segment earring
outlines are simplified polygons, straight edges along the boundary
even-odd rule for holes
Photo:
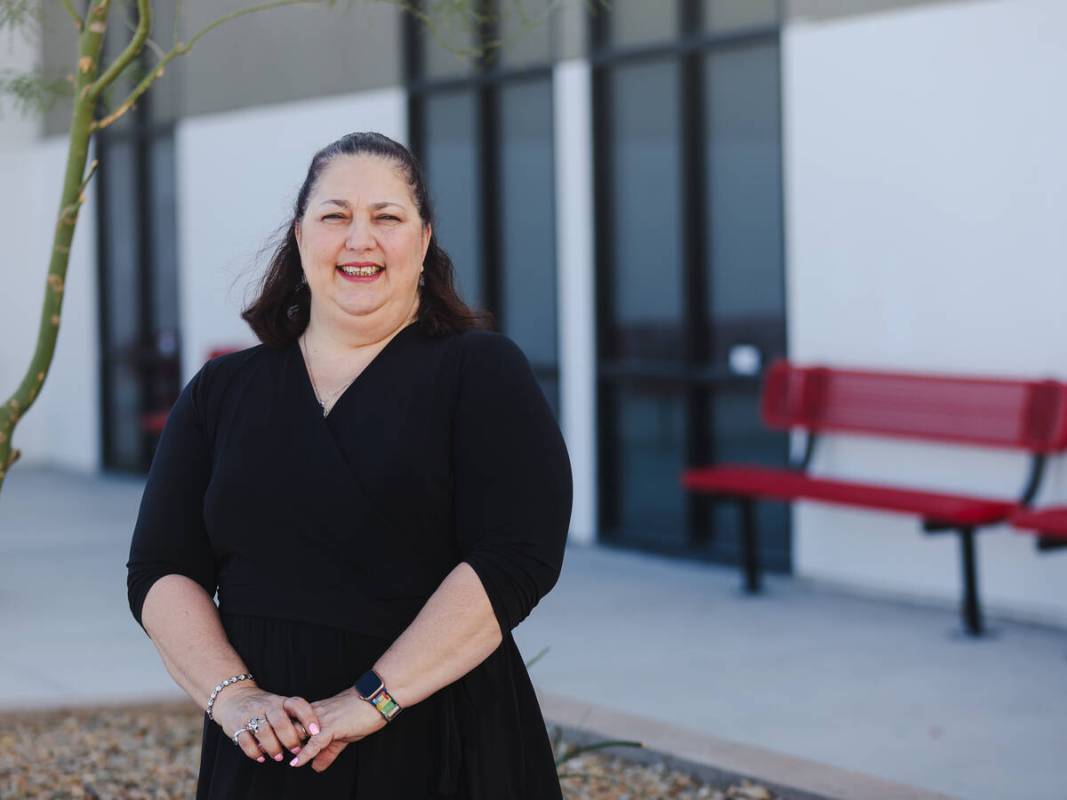
[[[425,275],[423,270],[420,274],[418,286],[421,288],[425,285]]]
[[[306,273],[301,272],[301,280],[299,286],[301,288],[307,285]]]

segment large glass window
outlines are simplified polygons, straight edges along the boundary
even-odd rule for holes
[[[785,465],[787,437],[767,431],[758,418],[759,381],[765,365],[785,351],[778,10],[775,0],[622,0],[593,15],[593,41],[596,173],[601,537],[623,544],[689,554],[731,564],[738,559],[739,518],[735,507],[684,493],[678,479],[685,466],[731,461]],[[783,506],[760,507],[762,561],[773,569],[789,569],[788,512]]]
[[[550,404],[558,412],[557,300],[552,90],[550,60],[552,33],[549,0],[524,0],[521,5],[508,2],[488,5],[479,25],[462,29],[462,18],[453,16],[431,20],[432,33],[409,19],[412,142],[425,167],[436,212],[438,241],[454,261],[460,295],[470,304],[493,312],[500,330],[514,340],[526,353]],[[445,36],[444,25],[453,25]]]
[[[162,421],[181,389],[178,294],[174,135],[168,96],[152,92],[97,139],[102,169],[96,180],[99,201],[98,228],[98,268],[101,302],[102,461],[106,469],[136,472],[148,470]],[[121,100],[133,85],[128,80],[113,96]],[[115,55],[110,36],[105,43],[111,58]]]

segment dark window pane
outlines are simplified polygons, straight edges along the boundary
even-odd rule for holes
[[[685,546],[687,542],[684,495],[679,484],[679,477],[684,466],[686,427],[683,398],[679,391],[651,384],[641,385],[628,384],[611,390],[618,422],[619,480],[617,491],[621,529],[629,541],[651,543],[670,548]]]
[[[551,59],[551,46],[553,27],[555,20],[550,10],[559,4],[551,0],[510,0],[510,2],[501,2],[498,17],[499,35],[502,42],[498,53],[493,53],[493,61],[508,66],[524,66],[548,63]]]
[[[152,234],[152,259],[148,267],[151,271],[154,294],[154,318],[158,330],[177,331],[179,326],[178,315],[178,293],[177,270],[178,261],[176,229],[175,164],[174,140],[172,135],[161,135],[152,142],[150,155]]]
[[[612,205],[614,209],[611,231],[613,256],[609,271],[612,276],[615,313],[612,357],[620,358],[649,358],[676,360],[683,359],[683,324],[681,244],[683,231],[680,203],[680,156],[678,142],[679,92],[678,70],[674,61],[615,69],[609,78],[608,89],[615,124],[612,133]]]
[[[708,130],[707,151],[709,198],[710,317],[715,328],[715,356],[718,363],[727,363],[737,347],[752,346],[748,362],[763,362],[779,352],[784,342],[784,286],[782,259],[781,178],[779,137],[778,56],[774,46],[764,46],[725,51],[708,56],[706,63]]]
[[[116,362],[107,371],[109,407],[108,411],[111,421],[110,440],[108,444],[110,451],[109,467],[131,470],[142,469],[142,434],[140,421],[142,412],[141,385],[140,377],[130,362]]]
[[[135,156],[133,145],[128,141],[119,139],[108,142],[102,162],[102,172],[107,171],[102,183],[105,189],[103,206],[108,279],[106,289],[107,303],[108,344],[110,348],[130,348],[136,344],[138,335],[138,315],[140,284],[138,273],[139,254],[138,250],[139,210],[136,203],[137,193]]]
[[[787,438],[785,434],[768,430],[759,419],[757,388],[730,387],[719,390],[712,395],[710,412],[713,423],[713,460],[717,463],[738,462],[780,467],[785,465],[787,457]],[[789,565],[789,512],[787,504],[774,502],[756,503],[756,521],[760,539],[761,560],[769,569],[786,569]],[[711,523],[710,549],[714,559],[735,564],[740,559],[740,516],[735,503],[710,503]]]
[[[778,0],[703,0],[705,25],[709,31],[722,32],[752,27],[763,26],[776,23],[778,18]]]
[[[437,219],[435,232],[438,242],[450,255],[455,266],[458,292],[465,301],[474,305],[482,305],[480,226],[478,212],[479,160],[475,127],[475,94],[471,91],[431,94],[425,101],[424,147],[427,176]]]
[[[612,0],[608,5],[597,7],[597,13],[602,13],[607,15],[611,44],[617,46],[633,45],[659,42],[674,39],[678,32],[678,0]]]
[[[509,85],[500,89],[501,148],[500,186],[503,317],[504,331],[521,346],[531,361],[545,365],[557,363],[556,324],[556,269],[553,192],[552,95],[549,80]]]

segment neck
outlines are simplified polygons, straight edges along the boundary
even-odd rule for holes
[[[313,348],[317,351],[332,354],[339,358],[383,346],[394,336],[418,318],[418,301],[417,297],[410,311],[398,320],[394,317],[371,320],[360,320],[358,324],[343,326],[335,324],[316,313],[316,308],[312,307],[309,323],[303,334],[305,341],[311,341]]]

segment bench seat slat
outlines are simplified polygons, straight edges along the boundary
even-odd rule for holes
[[[917,515],[927,520],[965,526],[989,524],[1007,520],[1018,507],[1016,502],[907,489],[813,477],[791,470],[731,465],[686,470],[682,477],[683,487],[693,491],[716,494],[771,498],[786,501],[803,499]]]
[[[1016,512],[1011,519],[1012,525],[1027,532],[1037,532],[1048,537],[1067,540],[1067,507],[1062,506],[1033,510],[1025,510]]]

